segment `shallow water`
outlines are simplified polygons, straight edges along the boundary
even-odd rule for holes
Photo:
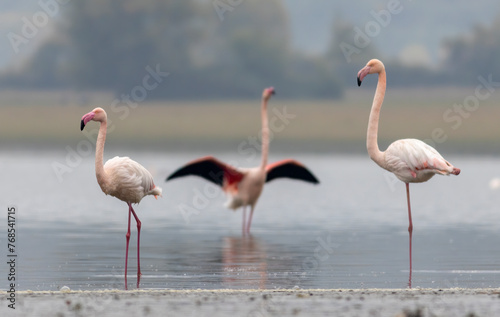
[[[165,176],[187,161],[199,157],[202,153],[148,153],[124,151],[149,169],[164,192],[163,198],[147,197],[135,208],[142,222],[141,241],[141,288],[202,289],[233,288],[237,289],[262,288],[405,288],[408,282],[408,223],[404,185],[379,168],[365,156],[296,154],[271,156],[270,161],[291,157],[300,160],[316,174],[322,183],[317,186],[290,180],[276,180],[266,185],[255,212],[251,237],[241,235],[241,211],[233,212],[223,208],[225,198],[220,190],[199,178],[190,177],[164,183]],[[0,167],[4,175],[0,190],[5,222],[8,206],[16,205],[16,262],[17,290],[56,290],[65,285],[72,289],[91,290],[124,287],[125,236],[127,223],[127,205],[101,192],[95,179],[93,154],[67,158],[68,150],[31,153],[27,151],[0,152]],[[425,184],[410,185],[414,221],[412,287],[500,287],[500,215],[499,210],[500,190],[490,187],[490,180],[500,174],[494,174],[500,164],[499,157],[448,157],[451,162],[463,170],[459,177],[435,177]],[[130,246],[128,279],[129,289],[135,288],[137,264],[136,247],[137,231],[133,223]],[[258,158],[248,160],[229,153],[222,153],[217,157],[238,166],[258,165]],[[6,224],[0,231],[0,239],[5,251],[7,242]],[[104,159],[123,154],[119,151],[109,150]],[[2,266],[2,274],[7,275],[6,266]]]

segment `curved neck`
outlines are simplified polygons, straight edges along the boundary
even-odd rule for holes
[[[97,139],[96,148],[95,165],[96,177],[98,182],[101,187],[101,189],[107,180],[107,176],[104,170],[103,162],[103,158],[104,146],[106,137],[107,129],[107,119],[106,121],[101,122]]]
[[[381,107],[383,103],[384,98],[386,89],[386,74],[384,69],[379,74],[377,86],[373,102],[369,119],[367,134],[367,149],[371,159],[376,162],[379,166],[384,167],[385,164],[383,152],[379,150],[377,138],[378,138],[378,130],[379,118]]]
[[[261,110],[262,128],[262,151],[261,156],[262,154],[261,168],[265,169],[268,160],[269,142],[269,127],[268,123],[267,104],[267,100],[263,99],[262,102]]]

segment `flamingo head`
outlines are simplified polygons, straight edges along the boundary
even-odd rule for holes
[[[380,60],[376,59],[371,59],[366,65],[366,66],[361,69],[358,73],[357,78],[358,86],[361,86],[361,84],[365,77],[369,74],[379,73],[383,71],[385,69],[384,65]]]
[[[83,116],[81,120],[81,130],[83,131],[84,128],[89,121],[96,121],[101,122],[106,121],[107,117],[106,113],[103,109],[98,107]]]
[[[270,87],[265,89],[264,89],[262,97],[265,101],[269,100],[271,97],[271,96],[276,94],[274,87]]]

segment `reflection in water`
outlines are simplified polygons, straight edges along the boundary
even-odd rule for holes
[[[251,236],[233,237],[224,237],[222,249],[223,277],[224,286],[230,288],[255,288],[264,289],[266,288],[268,272],[267,271],[267,256],[264,243],[250,235]]]

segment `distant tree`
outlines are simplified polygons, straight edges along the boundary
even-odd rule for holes
[[[192,0],[87,0],[71,2],[65,6],[53,37],[40,46],[34,55],[25,63],[23,68],[0,78],[0,85],[16,85],[28,87],[57,88],[71,88],[91,90],[110,90],[119,96],[131,92],[141,81],[146,72],[145,67],[155,68],[158,64],[161,70],[171,75],[161,87],[148,92],[148,98],[237,98],[258,96],[265,86],[274,85],[283,97],[313,97],[328,98],[341,96],[341,88],[334,74],[328,71],[323,57],[310,58],[292,50],[288,15],[282,0],[258,0],[246,1],[224,13],[222,22],[210,1]]]
[[[89,0],[85,1],[73,1],[64,6],[62,18],[58,21],[56,31],[52,38],[41,45],[21,69],[10,70],[2,76],[0,83],[4,85],[16,85],[28,87],[71,87],[79,89],[100,90],[111,90],[119,94],[128,92],[135,86],[140,84],[148,66],[154,69],[158,63],[162,71],[176,74],[177,81],[185,83],[193,72],[193,57],[196,46],[206,34],[204,19],[207,13],[206,6],[197,0],[168,1],[145,0],[141,1],[123,0]],[[155,89],[150,96],[162,96],[166,90],[174,90],[173,95],[181,93],[177,88],[164,86],[160,89]]]
[[[219,62],[236,69],[244,76],[238,79],[242,81],[242,89],[247,89],[248,96],[254,96],[256,91],[262,88],[263,83],[276,86],[279,93],[287,97],[320,98],[332,98],[341,97],[342,89],[335,75],[327,70],[326,65],[322,57],[308,57],[296,52],[292,49],[290,29],[288,15],[283,0],[254,0],[244,2],[238,9],[226,16],[226,20],[218,26],[216,37],[226,40],[218,42],[228,51]]]
[[[332,26],[332,36],[328,50],[326,55],[330,65],[340,78],[343,78],[345,84],[350,86],[355,80],[355,76],[358,70],[365,65],[370,59],[377,58],[382,59],[381,55],[376,48],[373,42],[372,42],[365,47],[358,47],[354,41],[355,35],[356,34],[354,30],[355,26],[348,22],[337,16]]]
[[[217,24],[210,44],[218,47],[218,51],[222,53],[214,60],[214,66],[218,68],[231,68],[238,74],[237,79],[241,84],[238,93],[249,97],[255,95],[255,91],[260,91],[263,85],[276,85],[279,92],[283,92],[283,82],[286,77],[286,73],[291,53],[288,17],[282,0],[253,0],[243,2],[231,12],[226,13],[224,21]]]
[[[452,39],[445,40],[443,44],[446,55],[443,68],[445,73],[451,78],[462,83],[471,84],[475,83],[479,75],[486,75],[493,74],[493,78],[500,78],[500,38],[499,34],[500,26],[500,16],[498,16],[489,27],[481,26],[477,26],[468,34]]]
[[[369,39],[370,42],[363,42],[361,30],[350,23],[337,16],[333,25],[331,43],[326,55],[329,62],[329,65],[347,87],[355,87],[357,73],[370,59],[377,58],[383,61],[388,72],[388,83],[392,86],[427,86],[445,83],[445,76],[441,73],[437,71],[423,67],[408,66],[394,58],[390,58],[382,55],[376,47],[373,39]],[[370,84],[375,85],[375,80]]]
[[[137,84],[137,76],[143,73],[146,66],[160,64],[164,70],[174,73],[188,70],[191,64],[190,53],[194,45],[203,35],[203,24],[196,24],[201,14],[200,4],[195,0],[171,1],[149,1],[86,0],[73,2],[66,13],[67,21],[62,29],[64,36],[69,39],[69,50],[68,66],[65,72],[78,86],[88,88],[105,88],[121,91]]]
[[[337,16],[332,26],[332,37],[328,51],[329,56],[335,64],[337,66],[348,64],[352,64],[356,66],[364,66],[369,59],[380,57],[380,53],[373,42],[373,39],[368,38],[370,42],[365,46],[364,41],[360,41],[363,45],[359,46],[355,39],[357,38],[357,34],[355,26],[349,22],[345,21],[341,17]]]
[[[61,53],[64,49],[65,46],[63,42],[56,39],[48,39],[37,51],[36,58],[27,59],[20,70],[7,70],[0,79],[0,84],[12,87],[26,87],[40,89],[59,87],[66,87],[65,78],[59,70],[65,66],[65,56]]]

